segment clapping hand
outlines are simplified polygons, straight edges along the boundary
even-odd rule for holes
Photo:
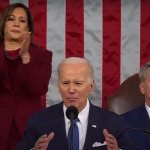
[[[31,40],[31,32],[24,32],[22,35],[20,40],[21,44],[20,54],[23,64],[26,64],[30,62],[30,58],[29,47]]]

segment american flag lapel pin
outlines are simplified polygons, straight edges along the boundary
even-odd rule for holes
[[[92,125],[93,129],[94,128],[98,127],[96,125]]]

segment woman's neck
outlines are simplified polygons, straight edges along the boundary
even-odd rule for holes
[[[21,46],[19,42],[17,41],[6,41],[5,39],[4,43],[5,47],[5,50],[10,51],[19,49]]]

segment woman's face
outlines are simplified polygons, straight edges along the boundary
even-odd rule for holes
[[[28,22],[27,15],[24,9],[20,7],[16,8],[15,8],[11,15],[8,18],[5,24],[4,33],[4,40],[22,40],[20,39],[24,32],[28,32]]]

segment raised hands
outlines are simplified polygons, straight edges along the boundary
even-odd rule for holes
[[[50,141],[53,139],[54,135],[54,134],[52,131],[49,135],[45,134],[40,137],[36,142],[34,146],[33,150],[46,150]]]
[[[21,45],[20,54],[22,61],[23,64],[26,64],[30,62],[30,55],[29,51],[28,51],[31,40],[31,32],[24,32],[22,35],[21,40],[20,38]]]
[[[117,141],[115,137],[111,134],[110,135],[106,129],[104,129],[103,132],[106,142],[107,148],[109,150],[119,150]]]

